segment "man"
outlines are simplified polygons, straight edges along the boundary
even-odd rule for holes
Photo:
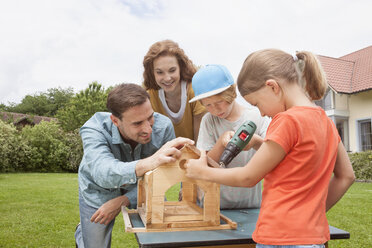
[[[140,85],[130,84],[122,84],[115,87],[109,94],[107,100],[107,107],[111,113],[98,112],[86,122],[80,130],[84,149],[84,154],[79,169],[78,179],[79,183],[79,195],[80,223],[77,228],[75,234],[76,243],[78,247],[110,247],[112,230],[115,218],[119,213],[122,206],[136,209],[137,197],[137,177],[143,176],[147,171],[152,170],[164,163],[174,162],[181,154],[178,148],[186,144],[194,144],[192,140],[185,138],[175,138],[174,130],[171,121],[166,117],[153,111],[147,92]]]

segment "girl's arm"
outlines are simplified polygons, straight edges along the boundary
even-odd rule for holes
[[[208,167],[205,151],[202,151],[200,159],[192,159],[187,162],[186,167],[186,176],[196,179],[199,179],[216,182],[225,185],[239,187],[252,187],[258,183],[264,176],[279,164],[286,154],[282,147],[278,144],[272,141],[265,141],[245,167],[239,167],[224,169],[214,168]]]
[[[193,127],[194,137],[194,141],[197,141],[199,132],[200,125],[202,118],[205,113],[204,111],[203,113],[193,116]]]
[[[347,153],[341,141],[338,146],[338,149],[336,161],[334,169],[334,174],[330,181],[328,190],[328,194],[326,202],[326,211],[328,211],[332,206],[338,202],[355,180],[355,177],[352,166]]]

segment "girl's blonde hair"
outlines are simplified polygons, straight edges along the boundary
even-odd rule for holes
[[[175,56],[178,62],[180,69],[180,77],[181,81],[186,81],[187,83],[191,83],[192,78],[196,71],[196,69],[192,62],[186,55],[183,50],[179,47],[177,43],[171,40],[165,40],[154,43],[150,48],[144,58],[143,63],[144,68],[143,77],[144,78],[143,85],[146,90],[151,89],[158,90],[160,88],[156,82],[154,74],[154,70],[153,63],[156,58],[163,56]]]
[[[306,51],[296,52],[296,57],[277,49],[266,49],[264,50],[256,51],[247,57],[244,63],[237,79],[238,88],[242,96],[249,94],[258,90],[264,86],[266,81],[270,79],[279,80],[284,80],[288,83],[298,83],[305,91],[310,100],[320,100],[324,95],[327,88],[327,84],[325,74],[318,60],[314,54]]]

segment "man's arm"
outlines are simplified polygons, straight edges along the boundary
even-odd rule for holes
[[[152,170],[156,168],[160,165],[166,163],[171,163],[176,161],[181,155],[180,148],[187,144],[193,145],[194,141],[187,138],[179,137],[170,141],[169,141],[160,148],[156,153],[149,157],[138,161],[135,170],[137,177],[143,176],[146,172]]]
[[[187,144],[193,145],[195,141],[185,138],[180,137],[173,140],[169,141],[153,155],[147,158],[139,160],[135,167],[137,176],[143,176],[143,174],[150,170],[152,170],[164,163],[168,163],[176,161],[181,155],[179,148]],[[107,225],[109,223],[120,213],[121,206],[130,206],[130,201],[127,195],[130,195],[134,192],[130,191],[125,195],[117,197],[105,203],[95,212],[91,218],[92,223],[93,222]]]
[[[121,206],[126,206],[130,205],[128,197],[124,195],[123,195],[108,201],[104,204],[93,214],[91,218],[91,222],[99,223],[102,224],[106,225],[110,223],[120,212],[121,208]]]
[[[84,163],[83,173],[90,174],[88,175],[94,179],[94,183],[105,189],[113,188],[117,188],[124,184],[131,184],[136,182],[135,168],[138,161],[125,162],[121,161],[114,156],[111,146],[113,146],[108,142],[111,138],[109,134],[91,127],[82,127],[80,133],[82,138],[84,151],[84,155],[82,163]]]

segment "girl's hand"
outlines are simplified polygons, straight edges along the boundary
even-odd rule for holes
[[[263,138],[260,136],[256,134],[255,133],[250,141],[243,150],[246,151],[251,150],[249,149],[253,148],[257,151],[263,142]]]
[[[206,171],[208,170],[207,157],[206,152],[203,150],[201,150],[201,154],[199,159],[190,159],[186,162],[185,166],[186,172],[186,176],[195,179],[199,179],[206,180],[206,178],[205,174],[207,174]]]

